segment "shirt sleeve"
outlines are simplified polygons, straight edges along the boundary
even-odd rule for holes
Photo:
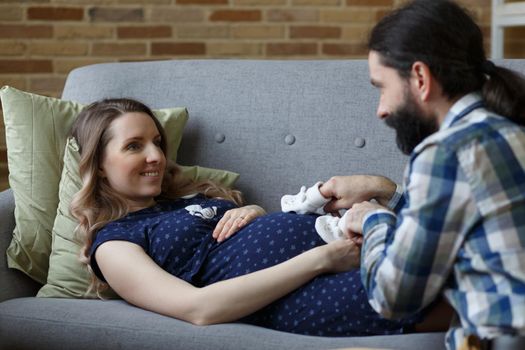
[[[403,188],[400,184],[396,184],[396,189],[392,197],[388,203],[387,208],[395,212],[397,212],[404,206],[405,202],[403,195]]]
[[[363,225],[364,242],[361,259],[361,277],[371,305],[378,312],[387,317],[402,317],[418,311],[431,303],[446,283],[461,242],[459,233],[465,221],[463,216],[467,214],[465,208],[470,197],[470,189],[458,163],[456,155],[440,145],[429,145],[420,153],[412,157],[409,167],[406,181],[403,207],[397,214],[384,210],[374,212],[365,217]]]
[[[95,256],[96,249],[106,242],[116,240],[126,241],[137,244],[147,251],[149,245],[146,234],[146,228],[140,225],[116,221],[108,224],[98,231],[98,232],[90,250],[90,264],[93,271],[98,278],[104,282],[106,281],[97,263]]]

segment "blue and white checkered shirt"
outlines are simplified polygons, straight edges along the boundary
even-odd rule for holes
[[[492,338],[501,334],[525,334],[525,129],[485,109],[480,94],[473,93],[465,96],[453,105],[439,131],[428,137],[418,145],[412,154],[405,173],[403,197],[392,211],[378,210],[366,215],[363,225],[364,242],[361,261],[362,280],[373,308],[387,317],[405,316],[426,307],[442,293],[457,312],[461,323],[452,325],[447,336],[447,347],[454,350],[465,335],[475,334],[482,338]]]

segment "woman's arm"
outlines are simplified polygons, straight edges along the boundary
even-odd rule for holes
[[[351,240],[343,240],[314,248],[278,265],[242,276],[212,284],[202,288],[198,288],[168,273],[158,266],[138,245],[123,241],[110,241],[102,244],[95,253],[98,265],[109,285],[123,298],[130,303],[145,309],[200,325],[234,321],[252,313],[292,291],[322,273],[345,271],[359,265],[360,251]]]

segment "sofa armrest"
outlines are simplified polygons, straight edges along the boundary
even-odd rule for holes
[[[11,241],[13,231],[15,226],[14,213],[15,204],[12,191],[9,189],[4,191],[0,192],[0,286],[0,302],[5,300],[19,297],[34,296],[39,289],[40,285],[21,272],[7,267],[7,260],[5,252]]]

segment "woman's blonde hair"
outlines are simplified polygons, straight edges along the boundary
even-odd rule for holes
[[[84,243],[80,253],[80,261],[87,266],[91,276],[91,283],[86,293],[95,290],[99,298],[101,291],[109,287],[97,278],[90,266],[90,251],[97,232],[109,222],[119,219],[129,213],[130,209],[125,199],[108,184],[107,180],[99,176],[99,171],[105,148],[112,138],[110,126],[114,120],[127,113],[138,112],[146,114],[152,118],[161,136],[161,143],[160,147],[167,158],[168,152],[165,131],[149,107],[132,99],[119,98],[117,99],[105,99],[91,104],[83,109],[72,126],[71,136],[75,138],[79,146],[80,158],[79,171],[82,182],[82,186],[80,190],[73,198],[70,208],[72,214],[79,222],[76,233]],[[201,193],[209,197],[220,197],[234,202],[239,205],[243,204],[241,192],[228,189],[211,181],[196,182],[184,177],[179,168],[173,162],[165,172],[160,199],[172,199],[194,193]]]

